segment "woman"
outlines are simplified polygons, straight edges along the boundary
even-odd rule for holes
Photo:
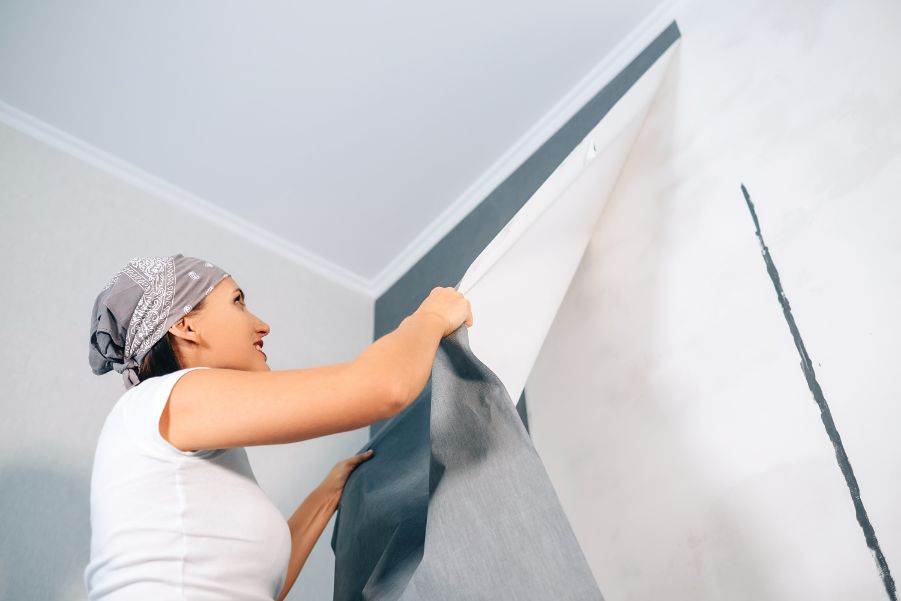
[[[348,476],[356,466],[372,457],[371,450],[338,462],[287,521],[258,486],[243,448],[250,445],[284,444],[355,429],[396,415],[412,402],[427,383],[440,340],[463,324],[473,325],[469,301],[454,288],[437,288],[392,332],[376,340],[351,361],[312,368],[271,371],[261,347],[270,327],[247,309],[243,293],[230,275],[209,262],[179,254],[167,257],[135,257],[100,291],[93,308],[89,361],[95,375],[114,370],[122,374],[126,390],[106,418],[96,447],[91,486],[91,558],[83,576],[89,599],[284,599],[338,504]]]

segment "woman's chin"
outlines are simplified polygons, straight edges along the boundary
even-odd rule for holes
[[[268,364],[268,358],[260,351],[255,351],[258,356],[253,364],[256,366],[263,366],[258,368],[260,371],[267,370],[271,370]]]

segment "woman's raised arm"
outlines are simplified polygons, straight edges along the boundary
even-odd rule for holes
[[[213,368],[187,371],[174,385],[160,419],[160,434],[179,450],[192,450],[289,443],[360,428],[399,413],[417,396],[427,381],[441,337],[447,333],[448,321],[431,311],[418,311],[404,319],[398,328],[375,341],[349,362],[302,369],[262,371],[250,371]]]

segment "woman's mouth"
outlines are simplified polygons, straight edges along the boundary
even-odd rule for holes
[[[264,352],[262,350],[260,346],[255,344],[254,347],[257,350],[263,355],[264,359],[268,360],[268,358]]]

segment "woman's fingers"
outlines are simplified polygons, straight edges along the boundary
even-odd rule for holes
[[[341,480],[345,480],[349,475],[358,465],[374,456],[374,451],[370,449],[364,452],[338,462],[335,467],[333,473],[340,476]]]
[[[358,464],[370,458],[374,455],[374,451],[370,449],[345,460],[345,463],[351,464],[353,465]]]

